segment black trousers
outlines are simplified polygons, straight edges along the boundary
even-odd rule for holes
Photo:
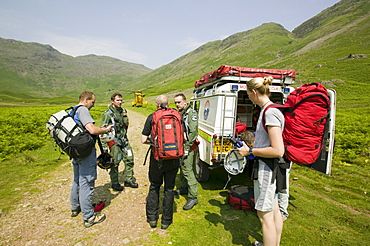
[[[150,160],[149,173],[149,177],[150,185],[148,195],[146,199],[146,213],[147,219],[151,221],[158,220],[159,216],[159,208],[160,188],[164,181],[163,213],[162,211],[162,223],[167,225],[172,223],[173,219],[173,207],[174,197],[173,190],[175,185],[175,181],[179,166],[179,160],[166,160],[159,163],[151,154]]]

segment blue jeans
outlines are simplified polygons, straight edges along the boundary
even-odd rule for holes
[[[74,173],[74,178],[71,190],[70,198],[71,206],[72,210],[77,210],[80,206],[84,221],[90,219],[94,214],[94,208],[92,204],[92,200],[93,196],[95,181],[97,177],[96,151],[94,147],[91,154],[85,158],[74,158],[72,161]]]

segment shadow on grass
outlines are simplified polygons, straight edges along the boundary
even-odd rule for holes
[[[230,205],[225,202],[228,194],[227,190],[234,185],[243,185],[252,186],[253,182],[250,178],[248,167],[245,168],[243,173],[236,175],[228,175],[228,174],[223,167],[211,171],[210,177],[208,181],[200,184],[203,190],[207,190],[215,195],[215,190],[221,197],[225,198],[224,202],[215,197],[208,200],[208,203],[212,206],[216,207],[220,210],[217,212],[212,212],[206,211],[205,219],[214,225],[222,224],[225,231],[228,231],[232,237],[232,243],[238,245],[251,245],[251,240],[257,240],[262,241],[261,226],[260,222],[255,211],[237,210],[232,209]],[[210,211],[214,211],[214,209],[210,209]]]
[[[260,222],[257,216],[255,211],[236,210],[232,209],[230,205],[221,203],[219,200],[214,199],[210,199],[209,202],[212,206],[215,206],[219,208],[219,213],[211,213],[207,211],[205,217],[208,221],[216,226],[219,224],[223,224],[225,231],[231,232],[232,238],[232,243],[238,245],[251,245],[250,239],[254,239],[262,241],[261,228]],[[226,198],[228,192],[224,191],[219,193]]]
[[[200,183],[200,184],[204,190],[224,190],[225,185],[227,184],[226,189],[229,189],[231,186],[236,185],[244,185],[251,186],[253,183],[250,177],[249,173],[248,168],[245,168],[243,173],[236,175],[229,175],[223,167],[220,167],[215,169],[211,171],[209,181],[205,182]]]

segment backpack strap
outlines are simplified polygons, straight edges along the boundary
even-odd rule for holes
[[[105,152],[104,151],[100,138],[98,136],[97,140],[98,138],[98,143],[101,153],[101,154]]]
[[[271,104],[267,106],[266,107],[263,111],[262,116],[262,121],[261,123],[267,133],[268,131],[268,130],[266,126],[265,125],[265,115],[266,111],[270,108],[277,108],[281,110],[281,111],[285,111],[290,112],[293,110],[291,107],[287,107],[283,105],[275,103],[274,103],[272,104]]]
[[[78,122],[77,123],[75,119],[75,116],[77,112],[78,108],[79,108],[84,105],[78,105],[74,107],[67,108],[66,111],[70,110],[69,113],[75,122],[78,124],[86,130],[82,123],[81,123],[79,119],[78,118]]]
[[[110,115],[111,120],[115,131],[115,137],[117,137],[117,134],[116,123],[114,119],[114,112],[110,109],[107,110]]]
[[[71,115],[74,119],[74,117],[79,107],[84,106],[82,105],[78,105],[74,107],[67,108],[66,111],[69,110],[71,110]]]
[[[143,164],[145,167],[147,159],[147,158],[149,154],[150,151],[153,147],[151,144],[147,151],[145,157]]]

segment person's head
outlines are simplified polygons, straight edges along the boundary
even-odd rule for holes
[[[95,101],[95,95],[91,92],[89,91],[85,91],[81,93],[79,97],[79,104],[80,104],[90,109],[93,107],[94,107]]]
[[[121,107],[123,102],[122,97],[123,96],[119,93],[114,93],[111,97],[111,102],[114,107],[119,108]]]
[[[240,137],[241,141],[245,142],[249,147],[254,147],[254,143],[255,137],[254,133],[253,133],[249,131],[245,131],[240,133]]]
[[[174,102],[178,110],[180,110],[180,111],[186,108],[187,104],[186,97],[184,94],[180,93],[180,94],[175,95],[174,100]]]
[[[254,104],[258,104],[259,97],[265,97],[263,96],[269,97],[270,95],[270,90],[269,85],[273,84],[272,83],[273,78],[271,77],[267,77],[261,78],[263,77],[258,77],[250,80],[246,82],[247,88],[247,93],[249,98]]]
[[[164,95],[159,95],[156,99],[156,106],[158,109],[163,108],[167,108],[168,106],[168,97]]]

